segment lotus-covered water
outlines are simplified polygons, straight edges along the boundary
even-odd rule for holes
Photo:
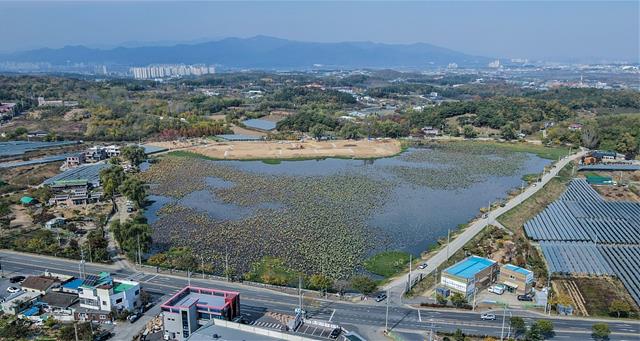
[[[445,143],[409,150],[395,157],[373,160],[330,159],[298,161],[284,161],[274,164],[257,161],[212,161],[207,159],[166,156],[142,175],[151,185],[153,203],[146,212],[154,230],[154,241],[158,250],[173,246],[187,246],[202,254],[221,269],[226,252],[236,272],[246,272],[252,263],[267,255],[283,259],[289,267],[310,273],[321,272],[337,277],[345,277],[359,269],[364,259],[374,253],[386,250],[402,250],[418,254],[460,224],[466,223],[491,202],[505,197],[508,190],[521,186],[523,174],[538,173],[550,162],[534,155],[509,151],[491,144]]]

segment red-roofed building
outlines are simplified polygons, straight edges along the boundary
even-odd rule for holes
[[[202,326],[202,324],[211,319],[216,319],[231,320],[240,314],[240,308],[239,293],[235,292],[188,286],[178,292],[161,306],[164,318],[164,333],[167,338],[181,341],[186,340],[191,334]]]

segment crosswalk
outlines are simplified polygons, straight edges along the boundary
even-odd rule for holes
[[[260,321],[255,321],[251,324],[258,327],[262,327],[267,328],[280,330],[282,328],[282,324],[270,322]]]

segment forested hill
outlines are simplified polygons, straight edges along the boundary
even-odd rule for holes
[[[294,41],[262,36],[244,39],[231,38],[203,43],[187,45],[124,48],[120,47],[108,50],[94,49],[81,46],[69,46],[58,49],[43,49],[0,55],[0,61],[29,62],[45,62],[57,65],[69,63],[91,63],[129,65],[141,65],[179,63],[192,64],[218,64],[226,67],[271,69],[276,68],[310,68],[315,65],[356,68],[371,67],[377,68],[392,67],[417,67],[442,66],[452,62],[462,66],[486,65],[489,59],[484,57],[471,56],[463,53],[424,43],[410,44],[385,44],[365,42],[315,43]]]

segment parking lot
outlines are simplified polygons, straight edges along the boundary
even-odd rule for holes
[[[479,292],[476,298],[476,304],[480,306],[506,305],[512,308],[523,308],[529,306],[531,306],[535,303],[531,301],[518,301],[516,293],[511,293],[507,291],[500,295],[495,293],[489,292],[488,288],[483,290]]]

